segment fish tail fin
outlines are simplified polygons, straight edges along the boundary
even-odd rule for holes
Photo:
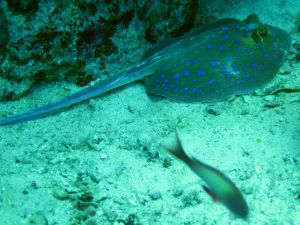
[[[177,133],[176,131],[176,134],[172,134],[176,136],[175,137],[173,136],[169,138],[169,139],[164,142],[163,146],[168,152],[184,162],[188,165],[190,165],[191,161],[192,161],[188,155],[186,153],[182,147],[182,145]]]
[[[14,115],[1,119],[0,120],[0,126],[17,124],[25,122],[42,118],[54,113],[60,110],[81,102],[91,98],[105,93],[111,90],[143,78],[151,74],[149,70],[142,69],[138,69],[135,67],[130,70],[126,73],[120,74],[107,79],[99,81],[93,85],[87,88],[65,98],[59,101],[42,106],[24,113]]]

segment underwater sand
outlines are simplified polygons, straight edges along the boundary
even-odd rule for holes
[[[149,98],[142,84],[138,83],[132,84],[44,119],[14,126],[0,127],[0,225],[39,224],[144,224],[160,224],[164,225],[181,224],[249,224],[253,225],[270,224],[282,224],[295,225],[300,223],[300,92],[281,92],[271,95],[272,90],[287,88],[300,88],[300,64],[290,60],[269,86],[253,95],[238,96],[222,102],[195,104],[183,104],[164,99],[154,101]],[[219,169],[231,178],[241,190],[249,205],[250,211],[249,218],[245,221],[235,217],[222,205],[214,203],[202,189],[202,183],[185,165],[168,154],[161,146],[164,138],[174,131],[175,127],[179,128],[185,148],[189,154]],[[22,112],[66,96],[78,90],[74,85],[62,82],[37,87],[35,91],[18,101],[12,102],[0,103],[0,114]],[[300,15],[292,0],[293,7],[280,8],[278,12],[269,7],[243,5],[240,11],[234,10],[236,17],[228,10],[221,17],[230,17],[244,18],[253,10],[262,15],[261,20],[291,31],[295,19],[293,15]],[[299,33],[292,38],[300,41]]]

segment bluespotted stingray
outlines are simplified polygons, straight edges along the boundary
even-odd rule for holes
[[[179,102],[208,102],[224,100],[230,96],[249,93],[266,84],[274,78],[282,63],[286,52],[290,49],[291,43],[290,35],[285,31],[273,26],[262,24],[256,14],[251,14],[245,20],[241,20],[229,18],[220,20],[192,32],[184,36],[163,42],[146,52],[140,63],[129,68],[124,72],[104,80],[100,81],[89,87],[57,102],[51,103],[24,113],[10,116],[0,120],[0,125],[7,125],[20,123],[44,117],[57,111],[124,85],[144,78],[146,89],[149,93],[166,97]]]

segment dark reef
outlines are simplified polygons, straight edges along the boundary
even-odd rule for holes
[[[51,1],[23,0],[19,1],[13,0],[8,0],[0,2],[0,21],[1,25],[0,54],[0,101],[17,99],[23,96],[38,84],[44,82],[63,80],[82,86],[104,75],[112,75],[118,71],[106,70],[109,66],[119,64],[120,69],[130,65],[128,58],[133,62],[137,62],[145,49],[165,38],[180,36],[197,26],[212,20],[213,16],[209,14],[205,6],[197,0],[173,1],[166,0],[158,1],[136,0],[120,1],[98,1],[94,0],[86,1],[82,0],[69,2],[65,1]],[[12,34],[8,45],[9,38],[7,34]]]

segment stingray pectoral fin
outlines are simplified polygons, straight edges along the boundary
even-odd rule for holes
[[[222,173],[216,169],[210,166],[188,156],[185,152],[183,148],[179,137],[177,133],[164,144],[164,148],[170,153],[187,164],[192,171],[205,181],[208,186],[205,191],[212,197],[217,200],[223,204],[231,211],[236,215],[241,217],[246,218],[248,214],[248,207],[246,202],[244,198],[239,190],[233,182],[226,176]]]

